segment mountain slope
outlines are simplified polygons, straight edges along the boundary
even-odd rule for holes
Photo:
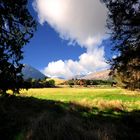
[[[44,79],[46,76],[38,70],[29,65],[25,64],[24,65],[24,66],[22,70],[23,77],[25,80],[30,78],[38,80],[39,79]]]
[[[107,80],[111,77],[109,76],[110,70],[103,70],[105,71],[94,72],[88,75],[81,78],[81,79],[92,80]]]

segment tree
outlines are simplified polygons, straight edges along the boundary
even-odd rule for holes
[[[13,0],[15,1],[9,0],[0,0],[0,90],[2,93],[6,93],[6,92],[9,88],[13,90],[13,92],[18,92],[20,87],[20,83],[22,83],[22,76],[21,71],[23,66],[22,65],[20,61],[23,57],[23,53],[22,49],[24,45],[26,45],[32,37],[34,32],[36,28],[36,24],[29,12],[27,8],[27,0]]]
[[[133,89],[139,88],[140,90],[140,1],[138,0],[108,0],[101,0],[104,2],[108,9],[108,15],[107,26],[111,35],[111,38],[114,45],[113,52],[114,50],[117,54],[116,58],[112,59],[110,62],[112,70],[113,75],[118,79],[123,87]]]

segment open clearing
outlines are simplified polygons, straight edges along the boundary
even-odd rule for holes
[[[96,88],[49,88],[45,89],[38,89],[22,90],[20,95],[16,96],[7,96],[9,97],[0,96],[0,140],[139,140],[140,138],[140,128],[139,130],[140,122],[140,94],[137,92],[132,92],[120,89],[114,88],[106,88],[102,89]]]
[[[121,110],[128,110],[126,111],[135,110],[133,109],[137,110],[140,109],[140,94],[137,92],[132,92],[125,90],[114,88],[46,88],[42,89],[31,89],[27,91],[25,90],[22,91],[20,96],[25,96],[30,97],[30,96],[41,99],[53,100],[67,102],[75,102],[82,105],[90,107],[97,107],[101,109],[116,107]]]

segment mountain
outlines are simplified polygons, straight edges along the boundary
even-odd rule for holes
[[[38,70],[31,66],[26,64],[24,64],[24,66],[22,70],[23,77],[25,80],[30,78],[38,80],[38,79],[42,79],[46,78],[46,76]]]
[[[87,75],[82,74],[80,75],[76,75],[68,79],[81,79]]]
[[[111,78],[111,76],[109,76],[110,70],[102,70],[104,71],[94,72],[88,75],[81,78],[81,79],[92,80],[107,80]]]

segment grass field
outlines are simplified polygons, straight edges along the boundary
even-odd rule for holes
[[[0,140],[136,140],[140,139],[140,128],[139,130],[140,122],[140,96],[139,92],[132,92],[120,89],[114,88],[54,88],[49,88],[45,89],[38,89],[22,90],[20,95],[16,96],[7,96],[9,97],[0,96]]]
[[[41,99],[53,100],[67,102],[74,102],[85,106],[92,107],[97,107],[103,109],[115,107],[121,110],[126,110],[128,111],[136,109],[136,110],[140,109],[140,94],[137,92],[132,92],[125,90],[114,88],[72,88],[51,88],[47,89],[43,88],[45,89],[31,89],[27,91],[24,90],[20,96],[26,96],[31,97],[29,96],[35,97]]]

